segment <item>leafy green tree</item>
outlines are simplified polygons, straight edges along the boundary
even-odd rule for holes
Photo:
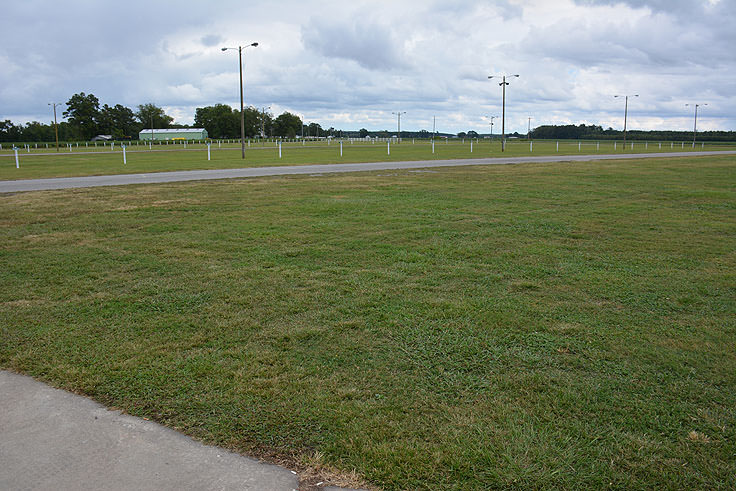
[[[78,136],[83,139],[90,139],[98,133],[98,123],[100,115],[99,99],[92,94],[88,95],[82,92],[72,96],[66,103],[67,109],[63,112],[63,116],[67,118],[70,124],[76,131]]]
[[[33,142],[48,142],[54,140],[53,124],[49,125],[44,124],[37,121],[27,123],[22,129],[22,141]]]
[[[196,127],[203,127],[211,138],[239,138],[240,134],[240,122],[239,111],[234,111],[230,106],[223,104],[215,104],[217,105],[198,108],[196,108],[194,122]]]
[[[113,135],[116,138],[127,137],[131,137],[137,134],[143,126],[136,121],[135,113],[131,109],[119,104],[111,107],[106,104],[102,108],[100,112],[99,124],[98,128],[101,133]]]
[[[363,128],[362,127],[359,131],[359,134],[360,138],[364,138],[368,136],[369,132],[367,129]]]
[[[0,121],[0,141],[5,142],[16,142],[20,141],[20,139],[22,128],[13,124],[10,120]]]
[[[281,137],[289,138],[293,138],[301,131],[302,125],[302,120],[296,115],[288,112],[284,112],[275,119],[274,124],[274,134]]]
[[[138,106],[138,110],[135,114],[135,116],[145,128],[150,128],[152,123],[154,129],[168,128],[173,122],[174,118],[166,114],[163,108],[161,108],[152,103],[147,103]]]
[[[245,108],[245,134],[246,138],[254,138],[261,134],[261,122],[262,116],[260,111],[254,107],[250,106]]]
[[[324,130],[322,129],[320,124],[314,122],[309,124],[306,131],[309,136],[312,137],[319,137],[324,136]]]

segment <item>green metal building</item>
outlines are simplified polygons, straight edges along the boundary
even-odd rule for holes
[[[144,129],[139,132],[139,140],[203,140],[208,138],[207,131],[203,128],[172,128],[170,129]]]

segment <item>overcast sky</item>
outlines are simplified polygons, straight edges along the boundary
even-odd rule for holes
[[[258,42],[260,46],[245,50],[245,103],[258,107],[270,106],[275,115],[288,110],[328,128],[381,130],[397,128],[393,112],[402,111],[402,130],[431,130],[435,115],[438,131],[489,131],[488,116],[501,116],[501,87],[488,75],[521,74],[507,86],[507,131],[526,132],[529,116],[533,127],[544,124],[597,124],[618,129],[623,127],[624,101],[614,95],[640,94],[629,102],[629,129],[693,129],[693,110],[685,103],[709,104],[698,109],[698,130],[736,130],[736,0],[528,0],[276,1],[272,2],[160,0],[114,2],[102,0],[26,0],[5,3],[0,16],[0,120],[49,122],[53,117],[48,102],[65,102],[76,92],[94,93],[103,103],[132,107],[149,101],[163,107],[178,123],[193,124],[195,108],[222,102],[239,107],[237,52],[220,49]],[[493,131],[501,132],[497,119]]]

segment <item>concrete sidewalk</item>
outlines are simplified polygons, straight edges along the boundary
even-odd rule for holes
[[[71,490],[228,490],[290,491],[298,489],[299,482],[297,474],[280,466],[265,464],[216,447],[207,446],[158,424],[110,410],[84,397],[50,387],[29,377],[0,370],[0,489]]]

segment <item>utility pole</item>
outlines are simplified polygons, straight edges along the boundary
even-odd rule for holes
[[[490,138],[492,141],[493,135],[493,129],[494,119],[498,118],[498,116],[490,116]]]
[[[264,141],[266,136],[265,131],[265,113],[266,109],[270,109],[271,107],[272,106],[268,106],[266,107],[262,107],[262,120],[261,124],[262,128],[261,129],[261,133],[262,145],[266,145]]]
[[[255,42],[245,46],[239,46],[235,48],[222,47],[222,51],[237,49],[239,54],[239,64],[240,86],[240,100],[241,132],[241,151],[242,159],[245,159],[245,136],[244,125],[245,121],[244,114],[244,99],[243,76],[243,72],[242,53],[245,48],[250,47],[257,47],[259,43]]]
[[[698,107],[702,105],[704,106],[709,105],[706,103],[702,103],[704,104],[694,104],[695,108],[694,123],[693,138],[693,142],[692,147],[695,148],[697,129],[697,119]],[[690,104],[686,104],[686,107],[692,105]]]
[[[489,79],[502,77],[502,82],[498,85],[502,86],[502,130],[501,149],[502,153],[505,149],[505,98],[506,86],[510,84],[506,80],[507,76],[510,77],[518,77],[521,75],[516,74],[512,75],[493,75],[488,77]]]
[[[59,152],[59,144],[58,129],[57,118],[56,109],[56,105],[60,105],[63,103],[51,103],[47,104],[53,106],[54,120],[55,135],[56,145],[56,151]]]
[[[623,97],[625,98],[625,117],[624,121],[623,140],[623,148],[625,151],[626,145],[626,140],[627,122],[628,102],[628,98],[631,97],[639,97],[638,93],[633,95],[614,95],[614,98]]]
[[[530,117],[528,117],[528,128],[527,139],[530,140],[531,140],[530,135],[530,122],[532,118]]]
[[[392,114],[397,115],[398,120],[397,127],[397,143],[401,141],[401,128],[400,123],[401,119],[401,115],[406,113],[404,110],[403,112],[399,111],[401,112],[392,112]]]

